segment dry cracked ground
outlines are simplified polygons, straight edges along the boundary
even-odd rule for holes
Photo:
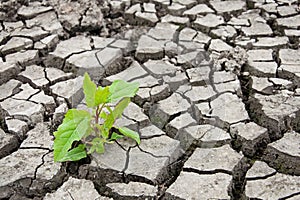
[[[300,19],[298,0],[234,0],[226,1],[204,0],[89,0],[69,1],[59,0],[40,1],[28,0],[1,0],[0,7],[0,198],[12,200],[43,199],[47,200],[116,199],[195,199],[279,199],[300,200],[300,51],[299,47]],[[98,85],[108,85],[116,79],[139,82],[140,90],[117,124],[138,130],[142,140],[139,146],[127,139],[106,147],[106,154],[93,154],[88,158],[74,163],[53,163],[53,133],[61,122],[65,112],[71,108],[87,109],[83,99],[82,80],[86,71]]]

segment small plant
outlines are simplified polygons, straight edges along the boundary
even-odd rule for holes
[[[97,87],[95,83],[90,79],[89,75],[85,72],[83,84],[83,88],[87,107],[92,109],[92,113],[84,110],[70,109],[66,114],[63,122],[54,133],[55,138],[54,143],[54,161],[58,162],[73,161],[79,160],[96,151],[98,153],[104,153],[105,149],[105,143],[112,143],[116,140],[125,136],[134,139],[139,145],[140,141],[140,138],[138,133],[125,127],[118,127],[114,126],[115,121],[122,116],[123,112],[130,102],[130,98],[136,95],[139,88],[139,83],[130,83],[120,80],[114,81],[110,86],[102,87],[101,86]],[[77,141],[82,141],[83,144],[79,144],[77,147],[73,148],[74,144],[72,144]],[[109,104],[115,105],[113,109]]]

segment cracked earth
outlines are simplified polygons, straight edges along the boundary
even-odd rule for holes
[[[1,0],[0,7],[0,199],[14,200],[41,199],[49,200],[66,199],[70,200],[147,199],[177,200],[182,199],[282,199],[300,200],[300,51],[299,47],[300,19],[298,0],[232,0],[228,1],[206,0],[88,0],[69,1],[57,0]],[[117,79],[140,83],[140,90],[117,124],[139,131],[142,143],[138,146],[130,140],[123,140],[106,147],[106,154],[94,154],[80,162],[53,163],[53,133],[62,121],[64,115],[69,108],[87,109],[83,99],[82,82],[85,71],[89,73],[95,83],[105,86]]]

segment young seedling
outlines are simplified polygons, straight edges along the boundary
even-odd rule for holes
[[[130,83],[120,80],[114,81],[110,86],[102,87],[101,86],[97,87],[95,83],[90,79],[89,75],[85,72],[83,84],[83,90],[85,95],[85,99],[87,107],[92,109],[92,113],[84,110],[72,109],[68,110],[62,123],[54,134],[55,138],[54,143],[54,161],[59,162],[72,161],[76,161],[86,157],[88,153],[91,154],[95,151],[98,153],[104,153],[106,143],[112,143],[116,140],[125,136],[135,140],[139,145],[140,141],[140,138],[138,133],[125,127],[116,127],[114,124],[117,119],[121,117],[123,112],[130,102],[130,98],[135,96],[139,88],[139,83]],[[82,141],[77,147],[73,148],[74,142]],[[110,107],[111,104],[115,105],[114,108]]]

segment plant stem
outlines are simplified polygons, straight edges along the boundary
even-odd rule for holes
[[[98,124],[99,118],[99,106],[97,106],[95,116],[95,124]]]
[[[91,142],[86,141],[85,143],[91,145],[92,147],[93,143]]]
[[[95,124],[98,124],[99,118],[99,106],[97,106],[95,114]],[[95,126],[94,125],[94,129],[95,135],[99,135],[100,136],[98,128]]]
[[[100,115],[104,107],[105,107],[106,103],[103,103],[99,110],[99,115]]]
[[[100,108],[100,104],[98,107],[97,105],[95,116],[95,124],[98,124],[99,122],[99,117],[102,111],[105,106],[105,104],[104,102],[101,106]],[[96,126],[94,129],[96,135],[100,135],[98,136],[101,137],[101,134],[100,134],[98,129],[97,128]]]

